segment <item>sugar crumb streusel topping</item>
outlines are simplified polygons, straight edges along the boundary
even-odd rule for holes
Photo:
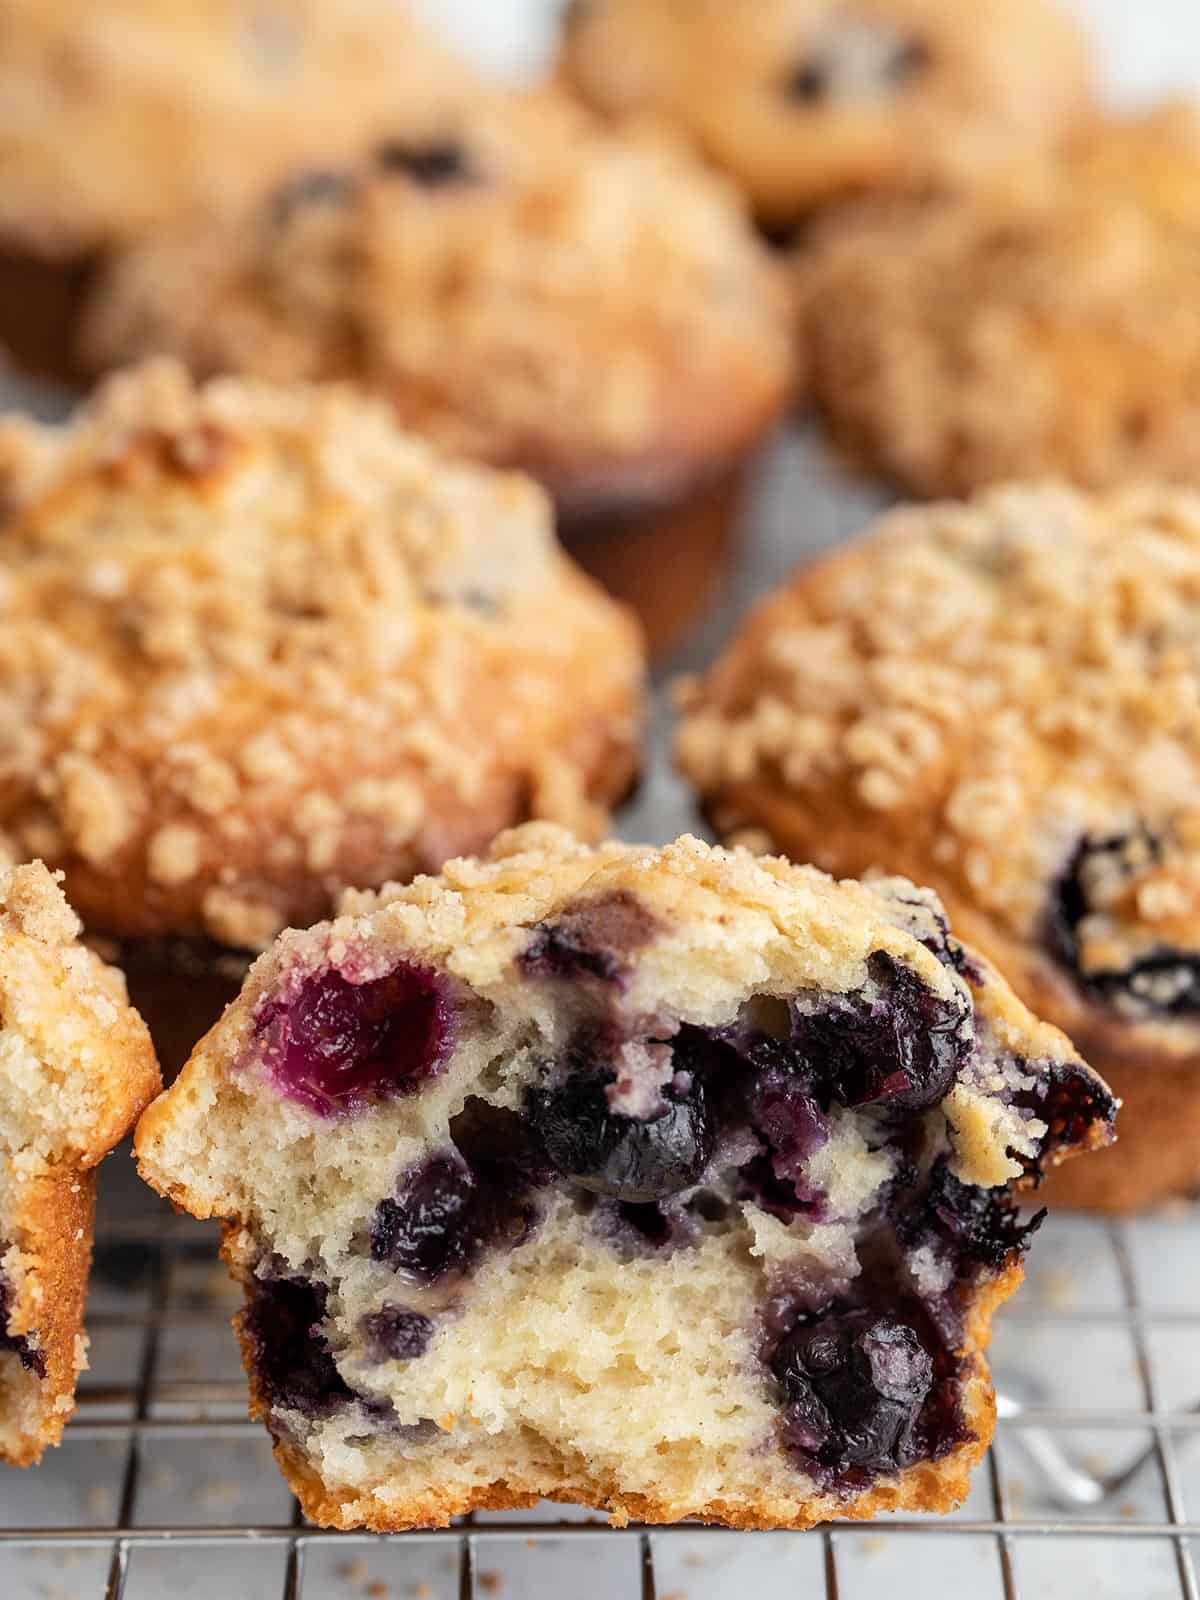
[[[506,95],[480,91],[469,96],[410,97],[396,107],[393,136],[379,139],[355,160],[297,172],[247,212],[159,234],[125,253],[96,297],[84,342],[98,368],[154,351],[172,351],[198,372],[245,371],[277,381],[350,376],[386,391],[404,419],[451,450],[502,464],[520,464],[572,483],[610,461],[686,462],[702,445],[727,454],[755,435],[783,403],[792,371],[790,306],[780,277],[732,189],[681,152],[661,130],[605,130],[560,94]],[[422,161],[437,165],[435,177],[422,177]]]
[[[204,930],[230,944],[260,943],[274,935],[288,909],[263,886],[292,874],[335,883],[364,838],[392,856],[424,826],[440,824],[429,805],[471,807],[494,777],[499,752],[533,770],[533,811],[594,827],[594,808],[565,749],[568,717],[610,717],[616,736],[633,741],[641,660],[635,632],[620,611],[579,578],[557,549],[547,500],[528,479],[451,463],[396,428],[388,409],[339,388],[279,388],[227,379],[198,389],[176,365],[156,362],[114,379],[64,428],[13,418],[0,423],[0,495],[4,532],[0,580],[0,840],[11,860],[38,853],[116,885],[143,882],[150,898],[190,893]],[[589,690],[564,704],[566,662],[584,639],[597,655]],[[486,709],[480,699],[503,680],[509,687]]]
[[[929,873],[1027,938],[1045,915],[1047,891],[1083,838],[1102,839],[1148,827],[1158,843],[1156,860],[1121,874],[1108,910],[1124,895],[1123,921],[1140,924],[1143,938],[1190,948],[1200,938],[1200,495],[1142,488],[1099,499],[1058,486],[1017,486],[988,492],[972,502],[900,509],[883,517],[861,544],[798,576],[763,608],[708,676],[683,685],[684,722],[677,750],[685,772],[709,800],[736,799],[739,789],[787,795],[811,818],[827,816],[877,839],[881,856],[896,839],[929,863]]]

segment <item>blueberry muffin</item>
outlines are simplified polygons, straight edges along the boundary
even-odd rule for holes
[[[1135,476],[1200,483],[1200,321],[1194,289],[1200,254],[1200,115],[1178,104],[1132,120],[1107,123],[1056,160],[1020,164],[969,195],[867,208],[854,218],[834,222],[798,262],[803,331],[811,389],[841,448],[854,462],[921,495],[964,494],[991,482],[1056,474],[1102,490]]]
[[[352,379],[389,398],[402,421],[457,453],[532,473],[553,492],[565,539],[592,570],[637,604],[656,639],[667,642],[709,588],[738,468],[786,403],[792,368],[791,308],[782,283],[731,190],[663,139],[609,134],[560,95],[497,94],[405,106],[393,130],[350,163],[304,168],[223,223],[165,230],[119,257],[98,291],[85,325],[85,360],[94,368],[159,351],[178,356],[200,375],[232,370],[277,380]]]
[[[72,321],[99,254],[178,213],[234,203],[295,161],[349,146],[391,109],[400,82],[453,78],[459,71],[393,0],[4,0],[0,38],[0,334],[29,365],[58,372],[69,362]]]
[[[161,1086],[146,1026],[129,1006],[122,976],[78,943],[79,924],[47,868],[38,864],[0,867],[0,1459],[23,1467],[39,1459],[46,1446],[57,1443],[74,1405],[76,1375],[87,1363],[82,1318],[91,1250],[95,1167],[120,1140]]]
[[[1059,1032],[1031,1017],[995,972],[952,938],[934,896],[907,883],[838,884],[815,870],[681,840],[667,848],[580,845],[559,829],[536,823],[499,838],[487,859],[450,862],[442,877],[348,897],[337,920],[283,936],[256,964],[240,997],[137,1129],[141,1173],[178,1206],[225,1223],[224,1253],[247,1298],[238,1325],[253,1401],[306,1515],[320,1524],[385,1530],[440,1523],[473,1508],[530,1505],[544,1495],[605,1508],[615,1521],[696,1518],[742,1527],[791,1527],[904,1507],[940,1510],[957,1503],[993,1429],[994,1403],[983,1352],[993,1309],[1016,1288],[1032,1223],[1019,1220],[1013,1194],[1048,1164],[1109,1138],[1113,1100]]]
[[[1045,0],[809,0],[756,0],[753,5],[732,6],[725,0],[578,0],[569,12],[564,55],[565,78],[589,101],[609,114],[655,113],[682,127],[706,156],[740,182],[763,222],[776,229],[796,224],[818,207],[853,194],[958,186],[1020,146],[1039,148],[1053,144],[1086,113],[1091,97],[1090,63],[1080,30],[1058,6]]]
[[[183,967],[183,989],[167,1016],[195,994],[197,966],[229,994],[226,956],[265,946],[284,925],[325,915],[341,887],[404,878],[485,843],[509,823],[540,816],[595,834],[632,782],[637,762],[642,651],[636,624],[558,550],[544,493],[526,478],[453,463],[398,430],[387,408],[340,387],[278,387],[232,378],[196,388],[181,369],[162,362],[114,378],[68,425],[54,429],[11,417],[0,428],[0,724],[5,730],[0,840],[15,858],[36,854],[64,872],[67,889],[90,934],[117,940],[146,1010],[158,1008],[139,983],[145,965]]]
[[[1179,489],[1130,489],[1097,499],[1063,487],[1006,487],[962,503],[890,512],[862,542],[801,572],[755,613],[707,677],[686,686],[679,759],[723,836],[752,829],[795,857],[853,875],[877,866],[933,884],[962,934],[999,966],[1025,1001],[1066,1031],[1125,1102],[1117,1148],[1050,1179],[1048,1199],[1123,1212],[1200,1188],[1200,523],[1200,499]]]

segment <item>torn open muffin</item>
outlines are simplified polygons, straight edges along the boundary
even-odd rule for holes
[[[73,1407],[76,1377],[87,1355],[82,1319],[91,1249],[95,1166],[115,1146],[161,1084],[145,1025],[127,1003],[122,976],[78,943],[79,924],[47,869],[37,863],[0,871],[0,1460],[27,1466],[59,1439]]]
[[[589,849],[548,824],[503,834],[487,859],[452,861],[441,877],[347,899],[338,920],[284,935],[255,965],[242,994],[138,1128],[142,1175],[194,1215],[225,1220],[225,1255],[247,1294],[238,1326],[254,1404],[307,1515],[324,1524],[392,1529],[440,1522],[478,1506],[525,1506],[544,1496],[602,1506],[616,1521],[697,1518],[744,1527],[795,1526],[900,1507],[947,1508],[959,1500],[993,1429],[993,1395],[983,1355],[992,1308],[1016,1287],[1032,1222],[1019,1219],[1012,1191],[1073,1150],[1108,1142],[1115,1103],[1061,1034],[1031,1017],[996,974],[953,940],[933,896],[900,879],[867,887],[685,838],[663,850],[615,844]]]

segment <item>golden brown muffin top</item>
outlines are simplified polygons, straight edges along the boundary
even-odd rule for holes
[[[978,910],[1010,939],[1070,958],[1084,980],[1129,1017],[1168,1017],[1200,1003],[1194,967],[1200,948],[1200,498],[1180,491],[1143,489],[1096,500],[1059,486],[996,489],[970,503],[900,509],[884,517],[863,541],[798,575],[753,615],[720,664],[687,688],[679,754],[684,769],[711,805],[750,794],[784,796],[810,838],[855,836],[868,862],[921,864],[953,903]]]
[[[389,396],[401,419],[450,448],[496,464],[526,467],[570,499],[671,492],[676,480],[736,454],[759,434],[784,403],[791,374],[791,329],[784,287],[731,189],[662,137],[610,134],[564,98],[549,91],[526,97],[496,93],[402,108],[392,127],[354,162],[307,168],[222,225],[179,228],[125,253],[98,292],[84,340],[92,366],[167,350],[201,373],[238,369],[271,379],[354,378]]]
[[[397,429],[385,408],[339,388],[277,388],[229,379],[196,389],[178,368],[162,362],[114,379],[64,428],[9,418],[0,429],[0,834],[13,857],[37,852],[66,869],[74,900],[89,925],[111,933],[205,933],[228,944],[254,946],[291,917],[317,914],[340,884],[376,882],[440,860],[461,841],[532,812],[594,827],[609,784],[628,782],[628,753],[635,735],[641,655],[636,629],[558,552],[544,495],[527,479],[449,463]],[[597,753],[614,753],[607,776]]]
[[[1079,119],[1090,97],[1090,68],[1080,30],[1061,9],[1039,0],[757,0],[754,5],[732,6],[725,0],[585,0],[571,12],[564,59],[566,74],[587,99],[608,113],[656,112],[682,127],[706,155],[745,186],[759,215],[778,225],[795,221],[817,205],[863,190],[894,191],[977,175],[1018,146],[1047,146]]]
[[[1046,474],[1067,475],[1091,487],[1108,487],[1127,477],[1161,475],[1189,483],[1200,481],[1200,319],[1194,289],[1200,258],[1200,115],[1187,105],[1167,105],[1146,116],[1103,124],[1056,160],[1019,162],[967,195],[867,209],[830,223],[815,247],[797,257],[810,381],[839,441],[853,457],[922,494],[965,493],[985,483]]]
[[[382,119],[398,97],[425,92],[438,80],[469,79],[395,0],[104,0],[5,0],[0,40],[0,234],[16,244],[55,256],[107,246],[187,209],[236,203],[291,162],[343,149]]]

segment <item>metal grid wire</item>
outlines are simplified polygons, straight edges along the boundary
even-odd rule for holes
[[[598,1521],[564,1521],[559,1514],[467,1520],[447,1530],[390,1537],[332,1533],[305,1526],[294,1504],[272,1521],[150,1521],[142,1509],[149,1451],[168,1440],[188,1450],[230,1440],[250,1452],[263,1435],[244,1415],[244,1385],[232,1374],[219,1380],[172,1376],[164,1367],[165,1346],[181,1338],[228,1353],[230,1300],[218,1283],[212,1234],[191,1222],[158,1214],[111,1223],[103,1229],[98,1278],[132,1267],[136,1283],[111,1290],[88,1319],[96,1344],[124,1341],[133,1354],[125,1381],[84,1381],[66,1442],[77,1448],[117,1450],[115,1505],[93,1519],[0,1527],[0,1557],[14,1549],[48,1552],[78,1548],[103,1551],[105,1569],[94,1569],[94,1587],[69,1592],[130,1600],[130,1564],[143,1550],[192,1550],[198,1559],[274,1550],[278,1576],[231,1590],[224,1586],[204,1593],[275,1595],[294,1600],[332,1592],[327,1577],[314,1575],[313,1563],[337,1545],[352,1566],[356,1552],[396,1546],[437,1550],[448,1595],[466,1600],[496,1592],[495,1575],[480,1571],[480,1551],[516,1541],[535,1552],[546,1541],[560,1541],[586,1565],[618,1544],[626,1551],[627,1590],[604,1588],[605,1595],[664,1600],[663,1556],[680,1537],[737,1538],[685,1528],[611,1530]],[[1036,1541],[1154,1541],[1171,1555],[1172,1582],[1119,1589],[1133,1596],[1171,1594],[1200,1600],[1192,1547],[1200,1526],[1186,1511],[1180,1464],[1200,1449],[1200,1413],[1183,1403],[1168,1404],[1161,1392],[1154,1345],[1163,1336],[1200,1350],[1200,1297],[1185,1289],[1182,1309],[1148,1310],[1139,1284],[1140,1244],[1130,1227],[1092,1224],[1093,1252],[1107,1256],[1089,1272],[1107,1271],[1116,1289],[1099,1304],[1064,1303],[1033,1285],[1001,1316],[1009,1347],[1028,1347],[1034,1326],[1081,1356],[1106,1337],[1128,1340],[1137,1394],[1123,1405],[1003,1404],[999,1432],[966,1509],[951,1518],[898,1517],[783,1537],[805,1547],[816,1584],[802,1592],[849,1600],[843,1568],[860,1541],[969,1538],[991,1544],[995,1563],[985,1588],[1008,1600],[1043,1590],[1021,1580],[1021,1551]],[[1146,1441],[1121,1483],[1142,1488],[1142,1499],[1072,1513],[1016,1506],[1002,1463],[1006,1456],[1070,1475],[1067,1439],[1082,1428],[1091,1436],[1141,1434]],[[1178,1271],[1187,1273],[1200,1232],[1194,1226],[1181,1241]],[[925,1567],[928,1545],[896,1550],[902,1570],[907,1553]],[[0,1521],[11,1521],[8,1499],[0,1492]],[[2,1586],[5,1594],[60,1592]],[[1045,1394],[1058,1394],[1052,1373]],[[194,1292],[198,1273],[206,1292]]]

